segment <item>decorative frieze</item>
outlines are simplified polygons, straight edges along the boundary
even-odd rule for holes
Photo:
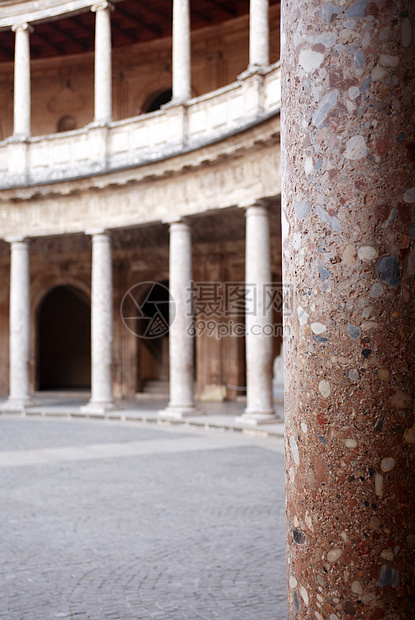
[[[84,181],[52,186],[48,190],[63,190],[62,194],[57,193],[43,196],[27,194],[28,190],[15,191],[7,202],[0,203],[0,220],[4,235],[25,234],[36,236],[80,232],[102,226],[104,220],[106,228],[116,228],[165,219],[174,216],[179,217],[208,210],[236,206],[246,207],[261,198],[280,194],[279,167],[279,146],[272,141],[267,145],[262,145],[260,149],[253,148],[236,157],[196,166],[190,170],[183,167],[174,173],[165,174],[169,161],[162,166],[148,167],[132,172],[96,178],[102,182],[102,189],[89,189]],[[114,210],[114,200],[118,202]],[[78,194],[82,190],[82,199]]]

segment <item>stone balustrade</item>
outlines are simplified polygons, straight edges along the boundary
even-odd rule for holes
[[[195,150],[226,138],[276,114],[280,106],[280,71],[278,63],[266,70],[241,77],[238,81],[217,90],[190,100],[187,104],[172,105],[155,112],[99,126],[90,125],[78,130],[19,140],[13,137],[0,143],[0,190],[71,180],[140,166],[172,157],[179,153]]]

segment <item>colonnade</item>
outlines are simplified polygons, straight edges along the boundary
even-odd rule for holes
[[[247,409],[239,420],[251,425],[275,419],[272,405],[272,336],[264,327],[273,321],[264,305],[262,293],[266,284],[271,282],[271,268],[268,212],[264,206],[252,205],[246,211],[246,275],[247,289],[257,286],[256,304],[246,315],[247,383]],[[175,303],[175,314],[170,326],[170,400],[167,408],[159,413],[161,417],[176,419],[199,413],[195,403],[194,386],[194,344],[191,328],[193,319],[191,290],[192,276],[192,258],[191,225],[188,221],[178,220],[170,222],[170,248],[169,273],[170,293]],[[91,296],[91,398],[84,410],[97,413],[104,412],[114,407],[112,367],[114,329],[111,236],[109,231],[99,230],[90,232],[92,243]],[[31,403],[30,368],[30,243],[28,239],[10,239],[11,255],[10,300],[10,392],[6,407],[10,410],[22,410]]]
[[[197,413],[194,396],[193,340],[189,335],[190,312],[186,305],[185,292],[192,278],[191,261],[191,230],[188,222],[179,221],[170,224],[170,286],[176,305],[176,317],[170,328],[170,402],[168,408],[159,415],[175,418]],[[108,231],[92,232],[91,343],[91,399],[87,406],[90,410],[101,411],[113,407],[112,382],[112,345],[113,339],[111,239]],[[30,336],[30,316],[29,241],[20,239],[11,241],[10,395],[8,405],[11,409],[24,407],[30,400],[29,350]],[[262,328],[259,334],[247,333],[248,404],[241,421],[253,424],[273,418],[271,391],[272,346],[270,336],[264,336],[262,326],[270,320],[263,312],[262,306],[258,306],[258,316],[250,314],[247,320],[248,332],[254,323]],[[90,5],[95,16],[94,118],[92,126],[104,126],[112,120],[111,16],[114,6],[106,0]],[[173,0],[172,44],[172,105],[185,103],[191,96],[191,45],[190,0]],[[27,22],[12,26],[15,33],[14,102],[14,126],[13,141],[29,140],[31,133],[30,72],[30,34],[34,29]],[[270,264],[268,216],[264,207],[254,206],[247,210],[247,281],[261,286],[271,278]],[[255,71],[269,64],[269,45],[268,0],[250,0],[249,71]]]
[[[115,7],[109,2],[105,0],[91,5],[91,11],[95,13],[94,113],[93,126],[106,125],[112,120],[112,72],[111,13]],[[34,31],[30,24],[24,22],[15,24],[12,29],[15,33],[14,100],[14,121],[13,140],[28,140],[31,135],[30,53],[30,33]],[[172,46],[172,104],[182,104],[191,98],[191,47],[190,0],[173,0]],[[256,70],[269,64],[269,0],[251,0],[250,7],[249,58],[249,71]]]

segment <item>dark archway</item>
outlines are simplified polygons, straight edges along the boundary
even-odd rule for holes
[[[142,337],[140,351],[140,361],[138,366],[140,371],[139,384],[142,386],[151,382],[167,382],[169,378],[169,345],[168,332],[162,332],[160,337],[148,338]],[[166,323],[169,324],[170,316],[168,281],[162,281],[151,288],[151,294],[149,300],[143,303],[148,293],[143,296],[141,309],[144,315],[152,319],[156,318],[156,309],[160,310]]]
[[[77,121],[75,117],[71,115],[63,115],[59,120],[57,124],[57,132],[64,132],[74,130],[77,128]]]
[[[143,107],[143,113],[149,113],[158,110],[164,105],[170,102],[172,98],[172,89],[167,89],[160,92],[153,93],[147,100]]]
[[[44,298],[38,311],[37,323],[38,329],[38,347],[37,382],[39,390],[76,389],[89,389],[91,381],[90,372],[91,363],[90,342],[90,302],[83,291],[73,286],[56,286]]]

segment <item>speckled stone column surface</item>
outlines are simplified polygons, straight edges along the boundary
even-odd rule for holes
[[[30,274],[29,241],[25,239],[11,241],[10,290],[10,389],[9,398],[5,405],[5,410],[16,411],[22,411],[30,402],[30,375],[29,371],[30,353]]]
[[[94,123],[99,124],[103,124],[111,121],[112,115],[112,66],[111,33],[111,12],[114,8],[108,1],[104,1],[94,4],[90,9],[96,13],[95,36],[95,66],[94,89]]]
[[[82,410],[102,413],[112,408],[113,404],[112,362],[113,354],[113,293],[111,240],[109,234],[98,230],[92,236],[92,273],[91,296],[91,400]]]
[[[286,455],[288,578],[288,617],[322,620],[363,619],[407,620],[415,617],[415,483],[414,460],[415,436],[414,403],[415,147],[414,60],[415,4],[409,0],[331,0],[282,0],[283,117],[282,122],[283,182],[283,259],[285,283],[293,283],[293,313],[285,322]]]

